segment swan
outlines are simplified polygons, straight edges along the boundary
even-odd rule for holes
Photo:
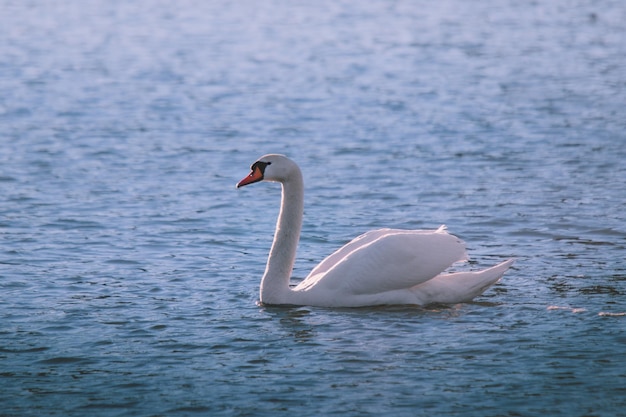
[[[444,225],[437,230],[415,230],[381,229],[367,232],[351,241],[330,255],[312,270],[306,278],[293,288],[289,285],[302,225],[304,192],[303,179],[300,168],[295,162],[283,155],[269,154],[262,157],[252,164],[250,174],[237,183],[236,188],[262,181],[277,182],[282,185],[281,203],[274,238],[260,286],[260,302],[264,305],[301,305],[327,307],[357,307],[381,305],[426,305],[435,303],[452,304],[471,301],[500,279],[514,261],[510,259],[485,270],[467,272],[443,273],[453,263],[467,259],[464,243],[458,238],[448,233]]]

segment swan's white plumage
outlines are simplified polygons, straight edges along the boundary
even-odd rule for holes
[[[302,222],[303,185],[301,173],[296,164],[285,156],[272,154],[262,157],[253,165],[251,174],[239,183],[237,187],[263,180],[280,182],[283,187],[282,202],[274,240],[261,286],[261,302],[269,304],[288,304],[339,307],[350,307],[387,304],[408,304],[453,303],[470,301],[500,279],[514,260],[509,260],[486,270],[470,272],[444,273],[453,263],[467,259],[464,243],[446,231],[445,226],[435,230],[413,230],[381,229],[368,232],[356,238],[333,253],[316,266],[306,278],[293,289],[288,286]]]
[[[445,270],[452,264],[466,258],[464,244],[457,238],[445,232],[433,231],[420,231],[383,229],[366,233],[340,249],[320,264],[295,290],[311,288],[312,282],[329,290],[360,295],[387,292],[412,287],[428,281]]]

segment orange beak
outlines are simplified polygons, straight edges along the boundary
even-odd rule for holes
[[[263,180],[263,173],[259,167],[253,167],[253,168],[250,174],[237,183],[236,188],[240,188],[240,187],[254,183]]]

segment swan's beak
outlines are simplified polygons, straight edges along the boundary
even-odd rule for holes
[[[254,166],[250,174],[237,183],[236,188],[240,188],[240,187],[254,183],[263,180],[263,173],[261,169],[257,166]]]

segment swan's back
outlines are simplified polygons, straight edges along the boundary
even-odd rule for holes
[[[372,231],[358,237],[331,255],[315,268],[303,282],[294,289],[299,290],[315,289],[322,292],[360,295],[375,294],[410,288],[432,279],[457,261],[466,259],[465,247],[462,241],[456,237],[447,233],[443,227],[437,230],[409,230],[383,229]]]

